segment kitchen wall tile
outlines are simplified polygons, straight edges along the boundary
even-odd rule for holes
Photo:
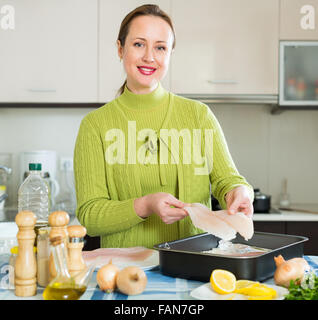
[[[268,134],[270,117],[269,116],[269,110],[268,106],[245,105],[221,105],[215,105],[210,107],[218,119],[224,132],[231,154],[239,172],[252,184],[254,188],[260,188],[263,192],[270,192],[268,179],[269,175],[269,157],[268,153],[269,145],[269,138]]]
[[[271,117],[269,134],[270,138],[270,152],[269,167],[271,168],[269,177],[270,185],[270,189],[276,199],[282,188],[282,182],[284,178],[288,178],[288,192],[293,203],[317,203],[317,198],[318,194],[316,184],[318,180],[318,111],[286,111],[279,115]]]

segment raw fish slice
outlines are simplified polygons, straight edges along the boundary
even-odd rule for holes
[[[251,239],[254,233],[253,223],[253,220],[245,215],[244,213],[240,212],[237,213],[232,215],[228,214],[226,210],[221,210],[217,211],[213,211],[216,216],[224,221],[238,232],[246,240]]]
[[[188,212],[191,219],[193,223],[196,227],[214,235],[215,236],[225,240],[230,240],[236,238],[236,231],[229,225],[226,222],[219,218],[210,210],[205,206],[199,203],[194,203],[189,207],[183,207]]]
[[[84,260],[87,265],[90,265],[98,256],[99,258],[97,267],[102,267],[100,266],[107,264],[112,258],[112,263],[116,264],[127,263],[129,262],[132,263],[140,261],[144,261],[148,258],[153,254],[156,253],[156,250],[150,249],[143,247],[131,247],[127,248],[101,248],[90,251],[83,251],[82,254]]]

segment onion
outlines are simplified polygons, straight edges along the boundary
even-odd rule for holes
[[[116,282],[118,289],[123,293],[127,295],[137,295],[143,292],[146,286],[147,282],[147,277],[144,271],[138,267],[134,266],[128,266],[119,272]]]
[[[98,271],[96,276],[96,280],[101,290],[109,293],[115,290],[116,286],[116,279],[118,274],[120,270],[116,265],[112,264],[112,260],[110,260],[109,263],[101,267]]]
[[[277,267],[274,276],[274,280],[277,285],[280,285],[288,288],[290,285],[290,281],[292,280],[298,283],[302,280],[306,270],[309,270],[309,266],[306,260],[302,258],[294,258],[286,261],[280,254],[278,257],[274,257],[275,262]]]

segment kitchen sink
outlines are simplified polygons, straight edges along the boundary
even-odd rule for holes
[[[13,247],[18,245],[17,239],[16,237],[18,230],[18,228],[14,220],[17,213],[17,210],[11,209],[6,209],[4,210],[0,210],[0,254],[10,254],[10,249]]]
[[[15,217],[18,211],[17,209],[5,208],[4,210],[0,210],[0,222],[13,222],[15,221]]]

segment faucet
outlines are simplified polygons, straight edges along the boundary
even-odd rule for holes
[[[12,169],[5,166],[1,166],[0,164],[0,171],[1,169],[4,170],[7,174],[11,174],[12,170]]]
[[[9,195],[5,193],[1,195],[0,198],[0,203],[5,200],[8,196]]]
[[[9,175],[10,173],[11,175],[12,169],[5,166],[0,165],[0,170],[6,171],[4,172]],[[0,203],[5,200],[8,196],[9,195],[5,193],[1,195],[0,198]]]

